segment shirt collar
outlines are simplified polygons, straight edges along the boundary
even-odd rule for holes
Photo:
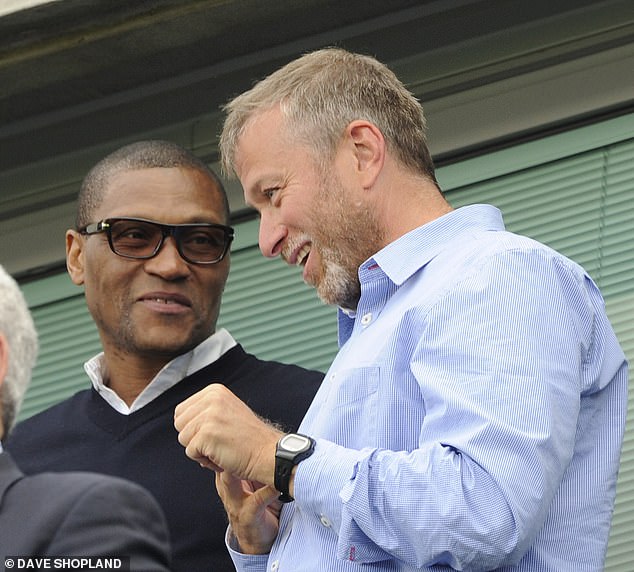
[[[409,232],[386,246],[362,264],[359,269],[359,275],[363,291],[363,284],[369,280],[375,271],[380,270],[398,287],[432,260],[452,242],[458,235],[485,230],[504,230],[504,224],[500,210],[490,205],[476,204],[456,209],[440,217]],[[339,308],[338,315],[338,335],[340,347],[345,343],[352,333],[356,316],[356,312]]]
[[[103,376],[104,364],[102,351],[84,364],[84,368],[91,381],[94,388],[102,397],[107,402],[118,412],[127,415],[141,408],[172,387],[185,377],[219,359],[226,351],[235,346],[236,342],[226,329],[220,329],[209,337],[192,350],[175,358],[166,364],[138,396],[133,403],[129,406],[109,387],[104,383]]]
[[[443,251],[456,236],[468,232],[487,230],[504,230],[501,212],[493,206],[476,204],[459,208],[413,230],[389,244],[362,265],[361,269],[370,267],[376,263],[390,279],[399,286]]]

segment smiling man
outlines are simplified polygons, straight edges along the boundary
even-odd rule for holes
[[[217,471],[216,483],[229,515],[228,547],[239,571],[317,572],[481,570],[559,572],[601,572],[609,533],[627,404],[627,365],[595,283],[579,265],[538,242],[506,231],[499,210],[488,204],[453,209],[442,195],[427,146],[422,106],[390,70],[373,58],[332,48],[307,54],[281,68],[229,103],[220,143],[224,167],[239,177],[246,199],[261,215],[259,242],[263,254],[303,266],[303,277],[327,303],[339,305],[340,349],[297,434],[285,434],[258,418],[229,388],[213,384],[176,407],[175,424],[188,457]]]
[[[27,474],[47,470],[91,470],[125,477],[146,487],[162,505],[171,531],[174,571],[234,570],[223,544],[226,518],[209,473],[188,461],[180,446],[172,422],[175,405],[214,381],[227,385],[261,415],[289,429],[296,429],[324,375],[294,366],[263,361],[245,352],[225,329],[215,329],[230,265],[229,249],[233,237],[226,194],[219,179],[204,163],[177,145],[162,141],[145,141],[126,146],[103,159],[87,175],[79,192],[76,228],[66,231],[67,269],[74,283],[83,286],[87,305],[98,329],[104,351],[84,365],[94,387],[18,425],[7,446]]]

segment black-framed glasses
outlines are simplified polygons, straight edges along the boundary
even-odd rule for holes
[[[220,262],[225,256],[234,237],[234,228],[212,223],[193,223],[170,225],[139,218],[119,217],[109,218],[90,224],[79,230],[81,234],[90,235],[105,232],[112,252],[123,257],[135,259],[148,259],[157,255],[167,237],[173,237],[180,256],[187,262],[197,264],[212,264]]]

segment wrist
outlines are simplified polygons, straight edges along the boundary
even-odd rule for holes
[[[230,528],[229,539],[230,547],[237,552],[246,555],[264,555],[270,552],[272,544],[258,542],[252,543],[244,539],[241,540]]]

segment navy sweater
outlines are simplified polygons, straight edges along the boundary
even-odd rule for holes
[[[173,571],[178,572],[204,571],[221,572],[234,570],[223,541],[227,523],[225,513],[215,488],[213,473],[187,458],[173,425],[173,414],[175,406],[210,383],[221,382],[259,414],[290,431],[297,429],[323,377],[323,373],[306,370],[292,365],[263,361],[247,353],[238,344],[215,362],[185,378],[153,401],[131,415],[121,415],[105,402],[94,389],[81,391],[57,405],[18,424],[6,446],[24,473],[31,474],[46,471],[69,471],[86,470],[119,476],[140,484],[152,493],[164,510],[170,529],[173,553]]]

